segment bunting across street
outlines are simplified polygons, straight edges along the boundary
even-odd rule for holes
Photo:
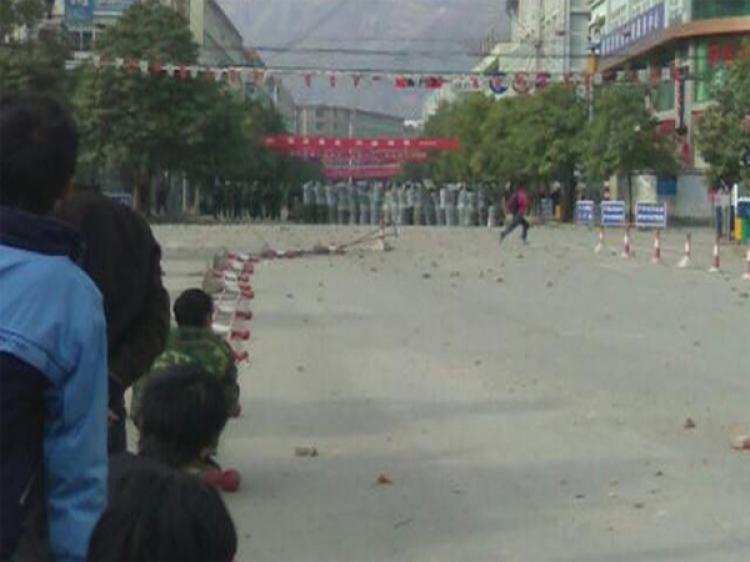
[[[78,60],[67,63],[70,68],[85,64],[91,64],[99,68],[115,68],[132,74],[137,73],[183,80],[202,79],[233,84],[261,84],[271,78],[297,77],[302,79],[306,87],[311,88],[316,84],[324,84],[330,88],[336,88],[343,84],[351,84],[355,89],[374,84],[391,83],[397,90],[435,90],[446,88],[464,92],[488,92],[498,97],[512,92],[521,95],[540,91],[554,83],[563,83],[573,85],[600,85],[612,82],[638,83],[655,85],[662,82],[699,81],[709,79],[678,66],[654,67],[646,69],[611,71],[600,73],[558,73],[546,71],[498,71],[490,75],[474,73],[414,73],[408,74],[359,71],[290,69],[286,68],[264,68],[237,66],[177,65],[152,61],[120,58],[112,59],[100,54],[83,61]]]

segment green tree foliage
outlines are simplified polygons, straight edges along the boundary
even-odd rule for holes
[[[461,152],[441,155],[432,159],[428,165],[412,166],[406,169],[410,176],[429,175],[440,181],[451,180],[494,182],[522,181],[537,185],[547,184],[553,180],[560,180],[572,194],[574,172],[579,158],[579,138],[586,122],[585,106],[573,89],[562,85],[554,85],[535,96],[518,96],[497,101],[482,95],[475,95],[455,104],[441,106],[438,111],[426,124],[425,132],[429,135],[457,136],[461,143]]]
[[[615,175],[628,177],[630,210],[631,220],[633,211],[632,176],[638,172],[673,173],[677,170],[674,144],[670,138],[657,134],[658,121],[646,107],[645,100],[646,92],[642,87],[630,84],[611,84],[603,87],[597,91],[593,108],[594,116],[583,137],[581,156],[583,168],[589,180],[602,180]]]
[[[19,31],[34,29],[47,12],[48,6],[46,0],[3,0],[0,4],[0,42],[5,44],[16,40],[16,33]]]
[[[65,63],[69,50],[67,43],[61,33],[57,30],[44,29],[42,25],[49,6],[45,0],[3,0],[0,4],[0,92],[7,94],[26,92],[48,93],[61,97],[65,95],[67,85]]]
[[[458,153],[435,155],[428,163],[406,166],[405,175],[411,179],[418,177],[431,177],[439,181],[523,182],[532,187],[542,187],[559,180],[563,187],[563,209],[565,218],[570,220],[573,211],[577,171],[583,170],[589,180],[603,179],[615,174],[630,176],[639,171],[670,172],[677,168],[671,141],[656,134],[657,122],[646,108],[644,92],[637,87],[621,84],[607,85],[596,92],[593,121],[589,122],[587,103],[574,88],[563,84],[556,84],[535,95],[510,97],[496,101],[481,95],[472,96],[455,103],[442,105],[426,124],[425,135],[458,137],[462,148]]]
[[[218,86],[161,75],[142,75],[139,69],[127,64],[126,70],[110,67],[82,68],[74,101],[83,139],[82,161],[96,168],[106,163],[132,170],[136,201],[148,208],[148,187],[154,174],[161,169],[180,170],[185,168],[185,158],[191,156],[191,148],[200,140],[200,126],[195,120],[218,93]],[[111,27],[106,30],[97,41],[97,49],[108,59],[122,58],[128,61],[142,59],[168,64],[191,64],[197,61],[198,46],[193,42],[187,22],[176,12],[163,6],[156,0],[149,0],[134,5]]]
[[[723,79],[714,91],[715,104],[708,109],[701,120],[698,130],[698,146],[705,161],[709,164],[708,177],[710,183],[714,185],[725,185],[730,186],[741,179],[743,172],[740,162],[740,157],[750,150],[750,131],[741,124],[746,116],[750,114],[750,57],[745,55],[736,60],[727,71]]]
[[[105,60],[124,59],[123,68],[82,66],[77,77],[77,87],[73,98],[82,138],[81,164],[94,175],[102,168],[128,170],[137,203],[148,212],[149,190],[153,177],[159,172],[183,173],[197,185],[212,186],[216,177],[238,184],[258,181],[268,185],[278,185],[289,178],[288,159],[271,153],[261,143],[265,135],[283,132],[282,119],[271,105],[243,99],[239,85],[214,80],[205,75],[182,79],[164,74],[165,65],[191,65],[197,62],[198,48],[183,17],[155,0],[147,0],[132,7],[98,39],[96,47]],[[140,60],[159,62],[162,72],[154,65],[145,76],[135,64]],[[308,173],[308,168],[291,167],[304,175]]]

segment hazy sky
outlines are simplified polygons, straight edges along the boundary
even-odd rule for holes
[[[481,41],[493,32],[498,39],[507,33],[507,25],[503,0],[218,0],[242,33],[247,46],[272,48],[261,52],[268,66],[296,66],[326,69],[377,69],[395,71],[417,70],[434,72],[469,69],[478,61]],[[324,78],[316,79],[310,89],[306,86],[302,77],[284,79],[298,103],[324,103],[359,107],[412,117],[420,115],[424,91],[398,91],[390,85],[364,84],[355,90],[349,81],[338,82],[333,90]],[[324,53],[312,53],[310,49],[325,49]],[[399,54],[387,54],[383,51],[399,51]]]

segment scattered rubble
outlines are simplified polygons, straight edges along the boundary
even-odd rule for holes
[[[313,447],[300,446],[295,448],[294,452],[296,457],[313,458],[319,456],[319,452],[318,452],[317,448]]]

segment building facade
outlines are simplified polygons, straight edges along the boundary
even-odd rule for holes
[[[405,133],[404,120],[400,117],[351,108],[320,105],[297,106],[296,132],[301,135],[316,136],[351,137],[363,138],[368,137],[403,137]]]
[[[187,19],[195,41],[199,47],[199,60],[200,64],[220,65],[243,64],[243,37],[226,15],[216,0],[162,0],[163,4],[175,9]],[[64,22],[70,36],[75,51],[82,56],[91,51],[98,34],[117,21],[122,14],[139,0],[57,0],[56,9],[62,9]]]
[[[665,68],[672,68],[673,80],[658,80],[650,90],[649,102],[660,123],[661,133],[672,135],[681,148],[682,168],[676,182],[647,178],[639,180],[644,189],[639,197],[668,201],[673,215],[679,218],[705,219],[710,216],[704,173],[706,166],[696,146],[696,133],[702,115],[710,104],[712,87],[720,80],[725,68],[738,56],[744,41],[750,39],[750,0],[595,0],[590,3],[591,16],[589,30],[592,51],[598,55],[598,69],[604,72],[615,72],[619,70],[643,70],[652,75]]]
[[[502,57],[498,58],[498,70],[508,72],[533,72],[542,71],[560,75],[585,70],[588,51],[588,31],[590,6],[586,0],[527,0],[510,7],[509,12],[511,24],[511,44],[515,46],[509,53],[502,53],[507,60],[506,64]]]

